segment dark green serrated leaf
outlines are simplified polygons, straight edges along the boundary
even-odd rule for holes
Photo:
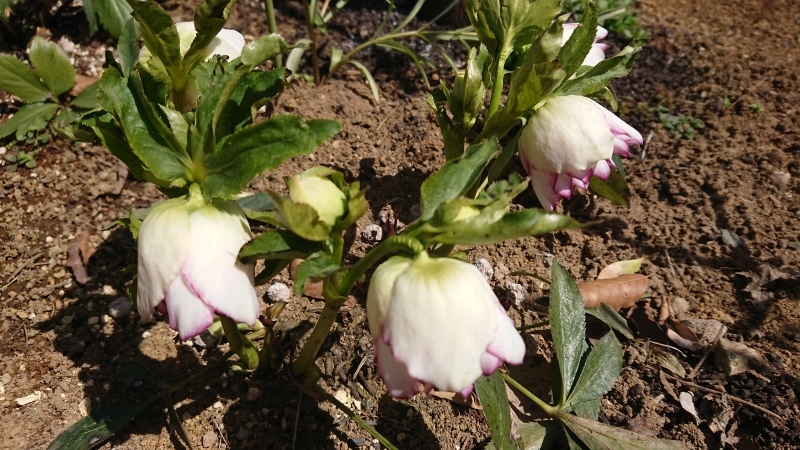
[[[628,326],[626,319],[621,316],[620,314],[607,304],[601,303],[600,307],[594,308],[585,308],[586,313],[593,316],[607,324],[612,329],[620,333],[628,339],[634,339],[632,332]]]
[[[517,120],[518,116],[532,109],[558,88],[566,77],[566,73],[558,60],[546,63],[538,64],[532,56],[527,56],[522,66],[513,72],[511,78],[507,106],[499,111],[503,114],[496,114],[487,122],[486,127],[502,129],[507,126],[507,123]]]
[[[138,403],[122,403],[108,406],[95,410],[88,416],[77,422],[57,436],[49,445],[48,450],[87,450],[98,446],[124,427],[139,413],[160,398],[160,393],[149,397]]]
[[[215,132],[218,140],[253,122],[254,109],[261,106],[282,92],[284,85],[283,79],[285,71],[281,68],[264,71],[253,71],[244,76],[225,104],[223,111],[219,118]]]
[[[573,32],[569,39],[559,51],[558,58],[562,65],[562,69],[566,72],[566,79],[569,79],[580,67],[591,49],[597,33],[597,9],[594,2],[586,2],[587,7],[586,12],[580,24]]]
[[[256,275],[254,283],[258,286],[265,284],[270,281],[286,267],[290,264],[292,260],[264,260],[264,269]]]
[[[123,76],[127,77],[137,62],[139,55],[139,48],[136,24],[133,18],[129,18],[122,29],[118,43],[117,49]]]
[[[609,332],[591,349],[581,370],[577,381],[566,402],[566,407],[572,407],[580,416],[597,420],[600,406],[600,398],[613,387],[621,371],[623,354],[621,346],[613,332]],[[578,405],[584,403],[589,403],[591,407],[581,409]]]
[[[589,187],[589,191],[594,194],[607,199],[617,206],[630,207],[629,201],[631,193],[623,175],[618,169],[613,169],[608,180],[604,181],[594,176],[590,180]],[[623,167],[620,159],[616,166],[619,168]]]
[[[254,194],[236,199],[236,203],[243,209],[258,212],[274,210],[276,207],[272,197],[265,193],[256,193]]]
[[[144,167],[142,162],[130,147],[125,139],[123,130],[115,125],[99,123],[93,129],[95,133],[100,139],[104,146],[115,156],[127,165],[135,179],[140,180],[144,179]]]
[[[75,83],[76,74],[68,57],[58,44],[46,41],[42,38],[37,36],[34,40],[29,53],[29,57],[36,72],[54,96],[58,96],[68,91]]]
[[[9,119],[0,125],[0,139],[4,138],[15,132],[17,140],[23,140],[28,132],[42,130],[46,128],[48,123],[59,109],[58,105],[54,103],[36,103],[26,105],[21,108]]]
[[[98,97],[97,99],[99,84],[95,82],[82,89],[84,90],[80,94],[70,101],[70,106],[74,108],[84,109],[89,110],[94,109],[99,107]]]
[[[522,423],[516,428],[519,435],[519,450],[548,450],[553,444],[558,435],[562,432],[561,426],[555,421],[547,421],[543,422]],[[485,448],[485,450],[497,450],[492,441]]]
[[[552,278],[549,314],[553,342],[558,361],[561,378],[560,394],[559,405],[564,407],[568,395],[575,383],[585,344],[585,317],[582,297],[576,283],[558,263],[553,261]]]
[[[341,123],[337,121],[319,119],[303,122],[299,116],[279,115],[253,126],[244,128],[228,136],[217,146],[217,150],[204,164],[209,174],[202,183],[203,193],[223,197],[238,193],[255,177],[265,170],[273,169],[292,156],[302,155],[311,153],[341,129]]]
[[[239,255],[239,259],[243,262],[251,262],[257,259],[270,259],[289,260],[297,258],[305,258],[311,254],[323,251],[325,248],[324,243],[306,240],[287,230],[280,230],[276,231],[270,231],[262,234],[241,248]]]
[[[441,169],[424,181],[421,188],[421,215],[420,219],[424,221],[430,219],[435,213],[437,208],[444,202],[461,196],[477,181],[490,159],[498,150],[498,143],[494,138],[471,146],[462,156],[444,164]]]
[[[294,285],[295,294],[300,295],[303,291],[305,283],[310,279],[323,278],[342,269],[334,257],[328,253],[321,253],[313,255],[307,259],[297,267],[295,284]]]
[[[630,44],[614,57],[603,60],[589,70],[573,80],[567,80],[559,87],[558,92],[564,95],[590,95],[604,89],[612,79],[625,76],[630,72],[636,57],[639,51],[645,43],[646,39],[634,39]]]
[[[484,221],[479,216],[474,219],[467,219],[456,223],[448,230],[430,238],[432,242],[457,245],[483,245],[528,236],[538,236],[558,230],[569,229],[576,229],[581,226],[568,216],[554,214],[538,209],[529,209],[522,211],[507,213],[499,220],[494,222]]]
[[[31,69],[24,63],[13,56],[8,54],[0,53],[0,89],[18,97],[24,101],[30,103],[43,101],[50,96],[50,92],[47,87]]]
[[[596,421],[559,412],[558,417],[571,432],[591,450],[684,450],[684,446],[681,442],[670,440],[662,440],[648,437],[623,429],[604,424]]]
[[[525,19],[518,25],[516,30],[512,34],[512,48],[517,49],[523,46],[530,44],[533,38],[543,32],[561,12],[561,0],[538,0],[530,2],[524,7],[525,11]]]
[[[132,10],[125,0],[84,0],[83,3],[85,12],[90,24],[90,33],[93,34],[98,30],[98,19],[105,29],[112,35],[116,37],[120,36],[124,27],[125,23],[129,20]]]
[[[158,178],[167,182],[184,177],[186,170],[183,160],[180,155],[171,150],[162,137],[155,125],[146,121],[147,117],[140,109],[137,101],[128,86],[127,79],[123,78],[119,72],[112,68],[107,68],[99,82],[99,88],[102,94],[100,99],[108,103],[109,109],[115,115],[119,125],[123,130],[128,145],[140,161]]]
[[[188,73],[198,63],[203,59],[206,49],[224,26],[228,19],[232,5],[237,0],[207,0],[200,4],[195,13],[194,22],[195,29],[197,33],[183,59],[183,67]]]
[[[176,25],[169,14],[157,3],[152,0],[143,2],[133,1],[133,13],[139,25],[145,45],[152,54],[159,59],[168,73],[173,74],[180,70],[182,59],[180,52],[180,40]]]
[[[516,443],[511,439],[511,423],[508,400],[505,383],[499,373],[496,371],[488,376],[483,376],[475,381],[475,387],[491,432],[493,449],[501,450],[515,450],[517,447]]]

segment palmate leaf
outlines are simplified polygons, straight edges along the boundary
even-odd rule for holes
[[[30,103],[43,101],[50,96],[50,92],[48,88],[30,68],[23,62],[11,55],[0,52],[0,89],[18,97],[24,101]]]
[[[68,57],[58,44],[46,41],[42,38],[37,36],[34,40],[29,53],[30,60],[37,73],[47,87],[54,96],[58,96],[69,90],[75,83],[76,74]]]
[[[311,153],[341,129],[341,123],[337,121],[320,119],[303,122],[299,116],[287,115],[279,115],[256,125],[244,128],[228,136],[218,144],[215,152],[204,164],[208,174],[201,184],[204,194],[225,197],[240,192],[248,182],[265,170],[273,169],[292,156],[302,155]]]
[[[561,382],[561,386],[559,386],[560,398],[555,398],[560,406],[564,406],[577,376],[585,345],[585,317],[583,303],[579,290],[575,282],[569,275],[558,263],[553,261],[552,278],[549,315],[553,341],[557,358]]]
[[[0,139],[4,138],[16,132],[16,140],[23,140],[28,132],[42,130],[46,128],[48,123],[53,117],[59,108],[58,104],[52,103],[34,103],[22,107],[9,119],[0,125]]]
[[[480,377],[474,384],[492,435],[492,448],[499,450],[515,450],[518,446],[511,440],[511,421],[509,409],[509,402],[506,390],[506,385],[499,373],[496,370],[492,375]]]

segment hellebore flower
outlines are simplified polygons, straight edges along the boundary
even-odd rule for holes
[[[240,264],[237,259],[240,247],[251,239],[251,232],[244,213],[236,203],[216,199],[207,204],[197,188],[188,199],[171,199],[155,205],[143,221],[138,235],[138,290],[137,307],[142,319],[149,319],[156,308],[167,314],[170,327],[178,331],[182,341],[196,336],[212,324],[216,312],[237,322],[255,325],[259,312],[259,303],[254,287],[254,266]]]
[[[307,176],[295,175],[288,180],[287,185],[289,192],[289,196],[292,202],[305,204],[312,207],[317,213],[321,221],[331,226],[335,225],[336,220],[344,214],[347,200],[344,193],[331,181],[327,178],[316,176]]]
[[[608,32],[605,28],[598,26],[594,42],[588,54],[582,63],[582,66],[594,66],[605,59],[605,51],[608,47],[607,44],[598,43],[598,41],[607,37]],[[567,42],[576,28],[578,27],[579,23],[563,23],[562,47]]]
[[[614,153],[624,157],[630,157],[629,145],[642,145],[643,141],[641,134],[615,115],[591,99],[580,96],[558,96],[548,100],[531,118],[520,134],[518,148],[520,158],[531,179],[535,193],[545,209],[552,211],[561,199],[570,197],[575,186],[587,190],[590,177],[594,175],[603,180],[608,180],[614,162],[610,159]]]
[[[491,374],[505,362],[520,364],[526,352],[524,342],[483,276],[474,265],[452,258],[431,258],[424,252],[414,258],[395,256],[386,261],[376,269],[369,286],[367,308],[370,329],[373,337],[378,372],[393,397],[410,398],[418,392],[420,383],[424,383],[426,389],[437,388],[469,395],[474,381],[483,374]]]
[[[203,57],[204,61],[214,55],[223,55],[231,59],[239,57],[245,44],[245,39],[239,32],[229,29],[222,29],[206,48]],[[193,21],[176,23],[180,41],[180,54],[184,56],[189,49],[197,33]],[[147,47],[143,47],[139,55],[140,63],[145,64],[151,57],[151,52]]]

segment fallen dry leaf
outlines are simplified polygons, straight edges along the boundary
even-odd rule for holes
[[[611,279],[623,275],[630,274],[634,274],[640,270],[643,258],[638,258],[638,259],[619,261],[611,264],[602,269],[596,279]]]
[[[89,259],[89,238],[91,233],[87,231],[76,237],[69,243],[67,252],[68,254],[67,265],[72,271],[75,277],[76,282],[80,284],[85,284],[89,279],[85,267]]]
[[[589,308],[599,307],[601,303],[606,303],[617,311],[631,306],[642,296],[649,286],[649,278],[640,274],[627,274],[609,279],[598,279],[598,280],[579,283],[578,287],[584,300],[585,306]]]
[[[90,85],[94,83],[100,79],[96,77],[85,76],[80,74],[76,74],[75,84],[69,92],[70,95],[74,97],[79,95],[82,92]]]
[[[667,319],[665,325],[668,338],[679,347],[690,350],[696,350],[699,339],[691,329],[682,323]]]
[[[475,395],[470,395],[469,399],[465,399],[459,394],[454,392],[446,391],[440,391],[434,390],[430,392],[431,396],[442,399],[448,400],[452,402],[460,405],[469,407],[476,410],[483,410]]]

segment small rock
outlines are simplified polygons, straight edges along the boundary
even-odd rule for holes
[[[672,300],[671,304],[673,317],[677,319],[681,319],[686,312],[688,312],[690,307],[688,302],[685,298],[676,296]]]
[[[111,286],[109,285],[105,285],[102,287],[102,291],[103,295],[111,296],[116,294],[116,290]]]
[[[349,439],[354,443],[352,444],[354,444],[359,447],[364,446],[366,443],[366,439],[359,437],[353,437]]]
[[[269,299],[273,302],[290,302],[292,294],[290,288],[285,284],[281,282],[273,282],[271,286],[267,290],[267,295]]]
[[[88,325],[95,325],[99,323],[100,319],[98,316],[91,316],[87,321]]]
[[[737,234],[726,229],[722,229],[722,241],[726,244],[734,248],[744,244],[744,240],[739,236]]]
[[[261,397],[261,390],[255,387],[250,387],[244,397],[245,402],[246,401],[254,401]]]
[[[105,324],[109,322],[111,319],[111,318],[108,314],[104,314],[100,316],[100,322],[101,324]]]
[[[223,405],[221,401],[217,401],[211,406],[216,409],[222,409],[223,407]]]
[[[508,303],[512,303],[516,306],[520,306],[523,301],[527,298],[527,292],[525,287],[517,283],[510,282],[506,282],[504,287],[506,291],[506,299]]]
[[[70,39],[65,36],[63,36],[59,39],[58,44],[64,51],[66,53],[69,55],[75,52],[76,48],[76,44],[71,41]]]
[[[28,395],[15,400],[18,406],[22,406],[41,400],[43,394],[39,391],[34,391],[34,393]]]
[[[770,375],[772,370],[767,362],[760,353],[744,344],[727,340],[723,338],[719,342],[716,347],[714,353],[714,358],[715,364],[728,376],[745,372],[749,370],[753,370],[764,375]]]
[[[479,258],[474,264],[487,280],[491,279],[494,273],[494,270],[491,265],[489,261],[484,258]]]
[[[217,337],[212,334],[207,330],[205,330],[199,335],[194,337],[192,341],[195,347],[202,348],[214,348],[217,344],[218,340]]]
[[[383,237],[383,231],[382,227],[376,224],[370,224],[365,227],[361,232],[361,236],[364,241],[371,243],[376,243],[381,241]]]
[[[110,316],[117,320],[128,316],[131,312],[131,306],[129,301],[127,297],[119,297],[113,301],[109,304],[108,313]]]
[[[1,381],[0,384],[0,395],[6,394],[5,393],[5,388],[3,383]]]
[[[217,441],[217,437],[216,433],[212,431],[207,431],[202,437],[202,444],[204,448],[211,448],[211,447],[216,445]]]
[[[152,333],[149,331],[144,331],[141,336],[144,339],[146,339],[152,336]]]

